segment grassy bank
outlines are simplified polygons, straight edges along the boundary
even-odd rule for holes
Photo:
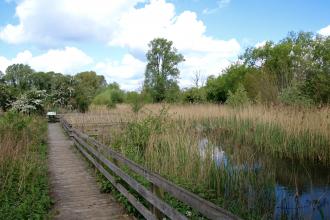
[[[18,114],[8,113],[0,118],[0,206],[0,219],[46,219],[50,205],[50,198],[48,194],[48,190],[47,165],[46,161],[47,157],[47,149],[45,142],[47,128],[44,120],[40,118],[32,116],[23,116]]]

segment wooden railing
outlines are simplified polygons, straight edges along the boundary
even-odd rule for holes
[[[187,219],[187,217],[179,212],[161,199],[164,191],[184,203],[201,213],[204,216],[209,219],[240,219],[240,218],[226,210],[180,187],[165,179],[159,175],[149,171],[143,167],[128,159],[119,153],[100,143],[94,139],[74,128],[63,118],[61,118],[61,123],[64,129],[73,140],[76,146],[79,150],[111,183],[139,212],[143,216],[147,219],[161,219],[163,215],[176,220]],[[125,165],[127,167],[132,171],[149,181],[152,187],[149,189],[144,186],[120,168],[119,164]],[[151,208],[145,206],[134,196],[118,181],[118,177],[124,181],[129,187],[133,189],[148,202],[153,206]],[[111,162],[108,158],[112,158]],[[110,173],[116,174],[112,176]]]

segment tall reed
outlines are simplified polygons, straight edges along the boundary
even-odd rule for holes
[[[308,160],[328,166],[330,162],[329,142],[329,108],[317,109],[297,109],[281,107],[249,106],[239,109],[233,109],[226,106],[208,105],[173,105],[169,106],[155,105],[148,105],[138,114],[131,112],[128,106],[120,105],[117,109],[109,110],[101,108],[93,109],[86,114],[76,114],[68,115],[68,119],[77,127],[83,129],[87,132],[95,132],[99,140],[124,154],[128,157],[195,193],[247,219],[260,219],[271,218],[274,206],[274,198],[275,174],[272,164],[273,158],[287,158],[302,161]],[[99,127],[97,123],[108,124],[122,121],[121,127],[107,126]],[[91,128],[85,128],[89,123]]]
[[[44,120],[36,117],[26,116],[12,113],[8,113],[0,118],[0,207],[0,219],[40,219],[46,217],[50,204],[50,199],[48,193],[47,167],[46,162],[46,146],[44,140],[46,128]]]

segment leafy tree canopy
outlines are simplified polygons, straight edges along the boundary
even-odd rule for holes
[[[177,84],[177,80],[180,72],[178,66],[178,65],[185,60],[182,54],[178,53],[177,49],[173,46],[173,42],[167,40],[163,38],[156,38],[149,43],[149,49],[146,56],[148,61],[145,73],[144,89],[150,93],[152,97],[155,102],[160,102],[166,99],[176,95],[175,92],[178,88]]]

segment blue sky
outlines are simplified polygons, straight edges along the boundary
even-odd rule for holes
[[[310,31],[324,35],[330,35],[330,1],[322,0],[269,0],[265,1],[257,0],[117,0],[110,1],[105,0],[0,0],[0,70],[4,72],[8,65],[19,62],[28,64],[36,70],[45,71],[54,71],[70,74],[86,70],[94,70],[98,73],[105,75],[109,82],[116,81],[120,83],[124,89],[135,90],[141,87],[143,79],[145,64],[145,53],[148,49],[147,43],[155,37],[165,37],[173,41],[178,50],[185,56],[186,60],[180,67],[181,72],[180,83],[181,87],[190,86],[194,72],[199,71],[206,78],[209,74],[217,75],[240,55],[246,47],[260,45],[267,40],[278,41],[286,36],[289,31]]]

